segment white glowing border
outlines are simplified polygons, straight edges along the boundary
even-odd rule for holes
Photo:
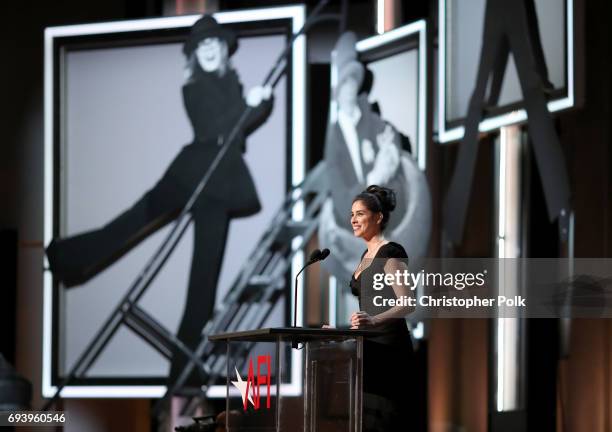
[[[446,100],[447,66],[446,62],[447,52],[446,34],[447,20],[447,8],[448,0],[439,0],[438,6],[439,10],[438,60],[438,141],[442,144],[462,139],[464,134],[464,127],[461,126],[446,130]],[[567,68],[566,72],[568,96],[548,101],[548,108],[550,112],[554,112],[572,108],[575,104],[574,67],[574,17],[573,0],[566,0],[566,26]],[[488,118],[480,122],[478,131],[485,132],[497,129],[501,127],[527,121],[527,115],[524,109],[514,111]]]
[[[407,36],[418,34],[418,86],[417,95],[418,99],[417,116],[417,144],[415,149],[417,164],[421,170],[425,170],[426,166],[426,156],[427,134],[426,126],[427,110],[427,55],[426,32],[426,20],[420,20],[412,23],[378,35],[357,42],[356,47],[359,52],[365,52]]]
[[[44,181],[44,244],[49,244],[53,235],[53,137],[54,133],[53,110],[54,55],[53,50],[54,38],[63,37],[175,28],[189,28],[201,15],[184,16],[64,26],[46,28],[44,36]],[[302,35],[294,42],[292,60],[292,124],[292,186],[301,183],[305,175],[305,140],[306,38]],[[219,23],[228,23],[262,21],[278,19],[292,19],[292,32],[297,32],[303,26],[305,19],[305,7],[301,5],[254,9],[214,13],[215,17]],[[111,397],[132,398],[154,398],[163,396],[166,390],[166,386],[66,386],[59,395],[64,398],[107,398]],[[43,320],[42,393],[43,397],[52,397],[57,388],[51,384],[52,330],[52,275],[46,271],[43,276]],[[288,396],[301,394],[301,351],[292,350],[292,374],[290,383],[282,384],[282,394]],[[226,387],[220,385],[209,388],[208,397],[226,397]],[[303,253],[297,253],[292,263],[292,275],[303,263]],[[298,219],[302,217],[299,210],[293,215]],[[298,313],[298,324],[302,324],[302,316]],[[44,267],[49,265],[44,257]]]

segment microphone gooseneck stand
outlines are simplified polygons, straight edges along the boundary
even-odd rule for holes
[[[298,278],[301,273],[308,267],[316,262],[323,261],[330,253],[329,249],[326,248],[322,250],[315,249],[311,254],[308,261],[300,270],[295,276],[294,287],[294,311],[293,328],[297,328],[297,313],[298,291]],[[292,349],[298,349],[298,342],[294,341],[293,340],[292,345]]]
[[[298,278],[301,273],[308,267],[316,262],[323,261],[330,253],[329,249],[326,248],[322,250],[316,249],[311,253],[308,261],[300,270],[295,276],[294,287],[294,311],[293,328],[297,327],[297,311],[298,289]]]

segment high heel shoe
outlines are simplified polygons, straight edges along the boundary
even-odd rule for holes
[[[50,270],[57,281],[62,283],[67,288],[71,288],[83,284],[93,276],[93,274],[89,274],[84,267],[70,257],[71,254],[66,250],[66,245],[64,241],[60,239],[53,239],[49,244],[45,250]],[[75,257],[76,261],[79,259]]]

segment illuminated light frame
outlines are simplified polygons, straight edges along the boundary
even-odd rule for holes
[[[385,31],[385,1],[387,0],[377,0],[377,4],[376,8],[377,12],[376,17],[376,30],[379,35],[384,33]]]
[[[438,142],[446,143],[463,139],[465,127],[461,126],[446,130],[446,93],[447,71],[446,56],[447,52],[446,41],[446,12],[448,0],[439,0],[438,6],[439,12],[439,28],[438,41],[439,45],[438,56]],[[574,65],[575,61],[574,50],[574,15],[573,0],[566,0],[566,38],[567,54],[566,58],[567,96],[549,101],[548,108],[551,113],[575,107],[575,70]],[[479,123],[479,132],[488,132],[508,125],[525,122],[528,116],[524,109],[514,111],[485,119]]]
[[[417,98],[418,96],[417,117],[416,158],[419,168],[424,171],[426,167],[427,133],[426,125],[427,111],[427,61],[426,20],[420,20],[384,33],[380,35],[375,36],[361,40],[356,44],[357,51],[361,53],[378,47],[404,37],[418,34],[419,43],[418,46],[418,81]]]
[[[54,124],[53,120],[54,76],[54,59],[53,54],[54,38],[61,37],[130,32],[138,31],[190,27],[202,15],[191,15],[138,20],[131,20],[93,24],[85,24],[46,28],[44,35],[44,244],[49,244],[53,235],[53,205],[54,199],[53,148]],[[306,38],[303,34],[294,41],[292,57],[292,86],[291,90],[292,110],[291,126],[292,130],[292,186],[301,183],[305,176],[305,142]],[[63,398],[154,398],[164,396],[167,387],[158,385],[120,386],[101,386],[66,386],[59,395]],[[301,5],[222,12],[212,14],[220,24],[283,19],[291,19],[293,34],[301,29],[305,21],[305,7]],[[57,388],[51,384],[53,295],[52,276],[48,271],[43,274],[43,336],[42,359],[42,397],[53,397]],[[292,350],[292,370],[291,381],[281,385],[283,395],[298,395],[302,393],[301,372],[302,351]],[[207,393],[209,397],[226,397],[226,385],[210,386]],[[291,271],[293,276],[303,262],[303,253],[299,252],[294,257]],[[299,207],[294,210],[293,217],[299,221],[303,216],[303,212]],[[43,265],[47,269],[48,263],[45,256]],[[302,323],[302,317],[299,313],[298,324]]]
[[[500,130],[496,171],[497,175],[497,190],[498,204],[497,227],[497,257],[501,260],[508,258],[518,258],[520,247],[520,212],[515,210],[520,207],[521,132],[518,125],[503,127]],[[495,371],[496,380],[495,403],[497,412],[512,411],[519,409],[521,401],[521,384],[516,384],[521,375],[521,366],[517,366],[517,358],[521,356],[520,323],[517,318],[498,318],[494,321],[496,341],[495,345],[497,365]]]

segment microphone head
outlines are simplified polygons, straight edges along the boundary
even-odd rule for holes
[[[322,252],[318,249],[316,249],[312,251],[309,258],[309,262],[314,262],[321,259]]]
[[[327,258],[330,254],[330,250],[327,248],[326,248],[322,250],[320,255],[319,260],[321,260],[321,261]]]

